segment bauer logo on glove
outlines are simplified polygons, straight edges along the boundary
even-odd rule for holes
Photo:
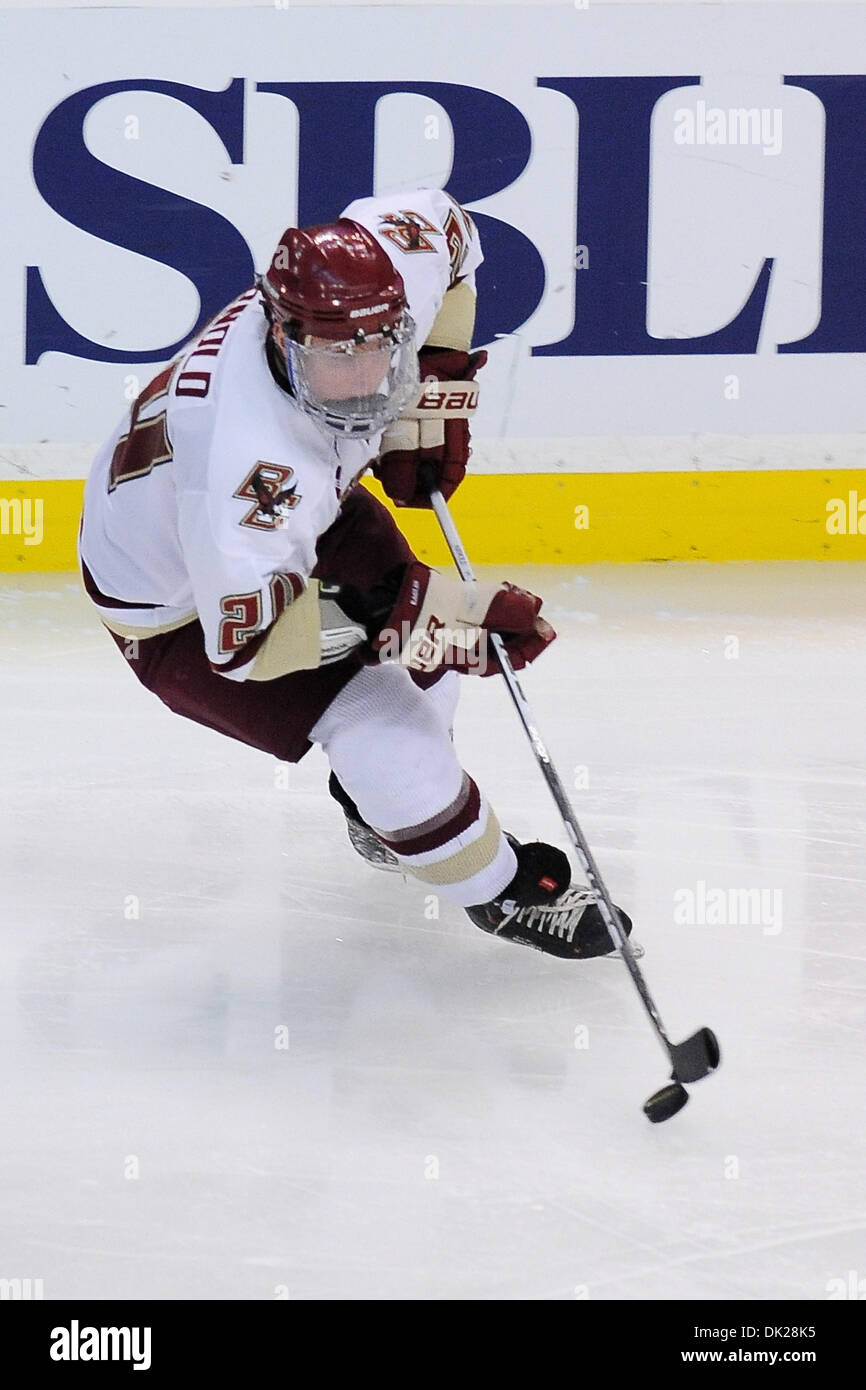
[[[398,506],[430,508],[429,485],[438,487],[446,501],[464,479],[470,452],[469,421],[477,409],[480,389],[473,379],[488,359],[484,350],[470,354],[466,351],[425,346],[419,353],[419,373],[424,384],[419,392],[382,436],[380,456],[372,468],[389,498]]]
[[[474,382],[458,389],[450,388],[444,391],[440,382],[433,378],[424,383],[418,398],[415,402],[406,407],[401,418],[406,419],[425,417],[433,413],[440,419],[458,419],[467,417],[478,408],[479,386]]]

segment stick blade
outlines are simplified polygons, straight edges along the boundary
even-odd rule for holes
[[[712,1073],[719,1065],[721,1058],[719,1043],[711,1029],[704,1027],[682,1042],[671,1046],[670,1053],[673,1065],[672,1078],[676,1083],[692,1083]]]

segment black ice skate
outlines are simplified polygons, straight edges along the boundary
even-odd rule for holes
[[[358,854],[371,866],[389,872],[402,872],[398,859],[387,847],[373,829],[363,820],[357,807],[345,791],[332,772],[329,781],[329,793],[340,803],[346,817],[347,829],[350,842]]]
[[[510,884],[491,903],[467,908],[467,913],[475,925],[488,932],[562,958],[579,959],[618,955],[599,911],[595,894],[587,886],[570,886],[570,866],[563,852],[542,842],[521,844],[509,834],[508,839],[518,858],[518,870]],[[619,917],[626,935],[630,936],[633,922],[618,908]],[[634,956],[643,956],[643,949],[634,943]]]
[[[373,867],[390,872],[401,872],[401,867],[396,857],[387,847],[371,827],[361,820],[356,820],[347,813],[346,819],[349,839],[353,847],[362,858]]]

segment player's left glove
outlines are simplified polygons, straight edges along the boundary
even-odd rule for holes
[[[410,669],[427,672],[446,664],[459,672],[489,676],[501,669],[486,635],[492,631],[501,635],[513,667],[518,670],[536,658],[557,636],[552,626],[539,616],[541,598],[510,583],[499,584],[483,583],[468,584],[446,577],[417,560],[389,572],[382,584],[365,594],[348,585],[336,585],[326,593],[349,619],[366,627],[369,641],[369,661],[396,660]]]
[[[428,490],[418,479],[418,468],[422,461],[432,465],[435,483],[447,501],[465,476],[470,450],[469,419],[477,407],[478,387],[474,383],[475,374],[487,363],[487,353],[483,350],[471,354],[459,350],[425,346],[419,350],[419,371],[422,385],[419,395],[383,433],[379,457],[372,470],[382,484],[387,496],[399,506],[431,508]]]

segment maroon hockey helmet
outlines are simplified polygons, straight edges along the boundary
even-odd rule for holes
[[[409,315],[403,279],[378,241],[364,226],[343,217],[336,222],[303,229],[289,228],[282,236],[260,286],[271,322],[284,328],[286,369],[293,393],[302,409],[332,433],[362,438],[376,434],[398,415],[417,386],[417,362],[413,321]]]
[[[378,241],[364,226],[343,217],[336,222],[303,229],[289,228],[282,236],[261,286],[275,321],[290,325],[291,336],[303,342],[308,335],[345,341],[354,338],[360,328],[365,334],[380,332],[385,325],[397,326],[407,308],[403,279]]]

